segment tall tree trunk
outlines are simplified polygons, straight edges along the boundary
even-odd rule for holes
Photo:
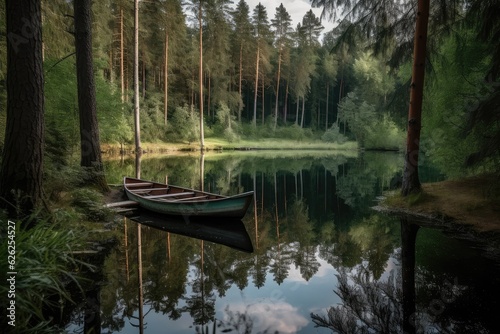
[[[243,43],[241,43],[240,46],[239,65],[239,74],[238,91],[240,99],[240,103],[238,107],[238,122],[241,123],[241,115],[242,107],[244,106],[241,105],[242,101],[242,84],[243,68],[243,64],[242,66],[243,60]]]
[[[326,91],[326,104],[325,108],[326,112],[325,119],[325,131],[329,130],[328,129],[329,113],[328,107],[329,101],[329,82],[327,82]]]
[[[420,192],[421,188],[418,173],[418,164],[420,137],[422,104],[424,83],[426,52],[427,32],[429,12],[429,4],[430,0],[419,0],[418,5],[416,25],[414,41],[414,54],[411,89],[410,96],[410,103],[408,117],[408,124],[405,163],[403,176],[402,193],[405,196],[411,193]]]
[[[120,12],[120,78],[121,96],[121,100],[123,104],[125,101],[125,90],[124,69],[124,38],[123,17],[123,10],[121,7]]]
[[[295,125],[298,125],[299,111],[299,105],[300,99],[301,98],[297,97],[296,106],[296,110]]]
[[[102,164],[97,114],[96,95],[94,77],[92,45],[91,0],[74,0],[75,43],[78,96],[78,103],[80,123],[81,155],[81,166],[90,168],[93,176],[87,180],[94,183],[104,190],[109,190],[106,182]]]
[[[209,75],[207,75],[208,79],[207,78],[208,82],[207,97],[207,114],[209,120],[211,117],[211,76]]]
[[[320,116],[321,112],[320,109],[320,105],[321,105],[319,97],[318,98],[317,115],[317,123],[316,125],[319,130],[320,126]]]
[[[276,89],[275,108],[275,113],[274,126],[274,130],[275,130],[277,126],[278,113],[278,109],[279,91],[280,84],[281,66],[281,46],[280,48],[278,58],[278,67],[277,80]]]
[[[254,92],[255,90],[254,97],[254,104],[253,123],[254,127],[256,127],[256,120],[257,106],[258,86],[259,73],[260,53],[260,49],[258,46],[257,48],[256,64],[255,81],[255,87]]]
[[[338,101],[340,104],[342,97],[342,93],[344,82],[343,78],[344,74],[343,75],[344,71],[342,66],[341,73],[341,78],[339,86],[339,101]],[[339,132],[340,132],[339,115],[339,110],[337,106],[337,109],[336,122],[339,128]],[[343,134],[345,134],[346,126],[344,121],[343,124]]]
[[[164,124],[167,125],[168,119],[168,61],[169,41],[169,37],[168,32],[166,32],[165,41],[165,54],[164,75]]]
[[[284,122],[285,126],[287,122],[287,111],[288,103],[289,87],[289,83],[287,79],[285,95],[284,106]]]
[[[139,0],[134,0],[134,115],[135,137],[135,143],[136,153],[141,153],[140,125],[140,115],[139,92]]]
[[[143,279],[142,244],[142,224],[137,224],[137,266],[138,296],[138,300],[139,306],[138,304],[139,330],[139,334],[144,334],[144,298]]]
[[[303,97],[302,102],[302,111],[301,118],[300,127],[303,128],[304,122],[305,106],[305,97]]]
[[[143,58],[141,71],[142,91],[142,98],[145,99],[146,97],[146,66],[144,52],[142,52],[142,60]]]
[[[199,58],[200,56],[199,63],[199,90],[200,96],[199,100],[200,110],[200,148],[202,152],[204,149],[204,137],[203,104],[203,47],[202,38],[203,34],[202,29],[202,5],[203,1],[200,0],[199,7],[198,19],[199,23]]]
[[[262,125],[264,125],[265,119],[265,89],[264,74],[261,78],[261,85],[262,97],[261,95],[262,103],[262,109],[261,113],[262,115],[261,119]]]
[[[124,72],[125,80],[125,91],[128,91],[129,89],[129,71],[128,62],[125,62],[125,74]],[[127,94],[125,94],[125,102],[128,102],[129,100],[129,95]]]
[[[7,117],[5,139],[1,166],[0,183],[0,207],[7,209],[9,217],[24,218],[32,213],[41,202],[42,198],[42,178],[44,135],[44,83],[42,53],[41,6],[40,0],[6,0],[7,66]]]

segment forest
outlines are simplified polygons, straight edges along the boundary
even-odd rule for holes
[[[74,279],[67,268],[79,265],[62,248],[81,247],[80,223],[111,220],[110,213],[102,209],[102,194],[109,191],[101,150],[103,146],[132,147],[140,154],[142,143],[181,144],[203,152],[205,139],[217,140],[223,145],[279,140],[294,148],[309,143],[321,143],[323,149],[333,150],[346,143],[344,150],[401,152],[412,163],[418,179],[418,165],[432,166],[447,178],[463,178],[473,175],[498,173],[500,169],[500,2],[493,0],[447,0],[436,2],[425,0],[382,1],[374,0],[311,0],[311,6],[324,8],[320,17],[311,10],[304,12],[301,22],[294,24],[290,14],[294,3],[285,2],[273,9],[260,3],[252,9],[246,1],[210,0],[150,0],[146,1],[104,0],[7,0],[0,2],[0,215],[1,220],[20,219],[28,231],[16,226],[21,252],[28,252],[30,261],[20,261],[19,267],[40,269],[40,276],[19,278],[20,286],[38,286],[37,294],[19,297],[20,321],[30,325],[44,318],[42,314],[31,315],[30,309],[43,309],[47,293],[69,299],[63,283],[51,284],[44,276]],[[425,35],[418,35],[422,3],[429,6]],[[421,60],[415,62],[417,51],[415,40],[423,37],[426,41]],[[418,84],[420,107],[409,97]],[[2,226],[1,246],[7,249],[6,226]],[[421,82],[415,83],[415,67],[422,68]],[[322,23],[327,20],[336,24],[327,32]],[[410,137],[410,129],[417,124],[418,136]],[[345,181],[346,193],[357,188]],[[335,172],[353,173],[342,165]],[[418,108],[418,119],[412,117],[411,108]],[[67,224],[74,224],[74,230],[67,232]],[[342,174],[338,181],[353,179]],[[392,176],[380,184],[392,183]]]
[[[357,141],[360,147],[367,149],[403,149],[408,108],[415,4],[411,1],[378,6],[376,1],[362,1],[354,6],[345,1],[336,11],[328,1],[313,1],[314,6],[324,6],[324,18],[318,17],[311,10],[305,13],[301,22],[294,27],[285,3],[273,11],[260,4],[251,9],[244,0],[234,3],[224,0],[182,3],[176,0],[139,2],[139,62],[138,67],[141,140],[148,142],[194,142],[200,138],[200,109],[206,137],[222,137],[231,142],[244,138],[285,138],[294,140],[319,139],[329,142]],[[495,107],[498,103],[498,21],[494,13],[495,3],[488,1],[449,1],[450,5],[433,4],[430,10],[427,70],[424,98],[423,152],[437,161],[447,161],[449,173],[463,172],[464,163],[485,163],[490,169],[498,140],[498,120]],[[133,1],[106,1],[92,2],[92,37],[97,106],[101,143],[131,143],[133,139],[133,106],[134,14]],[[42,1],[42,13],[45,115],[47,150],[70,155],[79,143],[73,8],[71,1]],[[0,71],[0,148],[3,144],[6,118],[6,69],[4,64]],[[321,20],[336,19],[338,23],[332,31],[324,31]],[[3,65],[5,61],[6,38],[0,46]],[[202,73],[199,77],[200,45],[202,45]],[[0,15],[5,16],[5,8],[2,2]],[[355,11],[372,13],[363,17]],[[342,9],[349,14],[340,15]]]

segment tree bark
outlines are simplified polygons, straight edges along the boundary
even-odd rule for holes
[[[254,127],[256,127],[256,122],[257,106],[258,86],[259,73],[260,53],[260,49],[258,46],[257,48],[256,63],[255,82],[255,87],[254,92],[255,90],[254,97],[254,104],[253,123]]]
[[[203,151],[204,149],[204,132],[203,109],[203,45],[202,38],[203,34],[202,25],[202,0],[200,0],[199,9],[199,18],[198,16],[199,24],[199,57],[200,55],[199,64],[199,85],[200,99],[199,103],[200,107],[200,150]]]
[[[278,65],[277,80],[276,89],[275,108],[275,114],[274,125],[274,129],[275,131],[277,126],[278,112],[279,90],[280,85],[281,67],[281,48],[280,46],[278,57]]]
[[[78,103],[80,123],[81,155],[81,166],[90,169],[91,175],[88,180],[93,182],[103,190],[109,190],[106,182],[102,163],[97,115],[96,94],[95,88],[93,62],[92,45],[91,0],[74,0],[75,41],[78,97]]]
[[[302,129],[304,125],[305,107],[305,97],[303,97],[302,100],[302,112],[300,126]]]
[[[327,82],[326,87],[326,102],[325,111],[326,109],[325,116],[325,131],[329,130],[328,129],[329,113],[328,107],[329,101],[329,91],[330,87],[329,86],[329,82]]]
[[[414,41],[414,56],[412,74],[412,79],[410,97],[410,103],[408,117],[408,124],[406,150],[402,189],[402,194],[406,196],[411,193],[416,193],[421,191],[421,186],[418,174],[418,164],[422,106],[424,82],[426,53],[427,32],[429,12],[429,0],[418,0],[418,4],[416,25]]]
[[[261,90],[262,94],[261,99],[262,106],[261,115],[262,115],[261,120],[261,124],[264,125],[265,119],[265,89],[264,74],[261,78]]]
[[[169,37],[168,32],[166,32],[165,41],[165,56],[164,77],[164,124],[167,125],[168,121],[168,61],[169,41]]]
[[[140,125],[140,116],[139,93],[139,0],[134,0],[134,117],[135,139],[135,143],[136,153],[141,153]]]
[[[287,123],[287,112],[288,104],[289,86],[289,82],[287,79],[286,84],[285,96],[284,103],[284,116],[283,121],[286,126]]]
[[[296,104],[296,110],[295,125],[298,125],[299,113],[299,109],[300,103],[299,105],[300,99],[301,98],[297,97]]]
[[[121,96],[121,100],[123,104],[125,101],[125,90],[124,69],[124,37],[123,16],[123,8],[121,8],[120,11],[120,78]]]
[[[6,0],[7,65],[7,119],[0,178],[0,207],[7,209],[9,217],[22,219],[30,215],[39,205],[42,199],[42,178],[44,135],[44,83],[42,53],[41,4],[39,0]]]
[[[240,44],[239,64],[239,73],[238,90],[241,102],[240,103],[242,102],[242,86],[243,66],[243,43]],[[243,106],[240,104],[238,107],[238,122],[241,123],[241,113]]]

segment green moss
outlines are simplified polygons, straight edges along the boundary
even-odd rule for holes
[[[413,193],[406,196],[403,196],[399,190],[388,193],[382,204],[386,205],[390,207],[402,207],[407,208],[419,205],[420,204],[427,203],[433,200],[434,196],[424,191],[421,191],[417,193]]]

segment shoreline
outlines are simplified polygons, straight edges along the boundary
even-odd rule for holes
[[[391,192],[379,200],[379,204],[371,208],[376,211],[412,221],[424,227],[440,229],[449,236],[472,243],[482,251],[486,257],[492,259],[500,265],[500,186],[497,175],[481,175],[457,180],[448,180],[439,182],[422,184],[422,194],[403,198],[399,193]]]
[[[216,138],[206,138],[204,151],[220,152],[221,151],[248,151],[271,150],[324,150],[355,151],[359,150],[357,142],[352,141],[341,144],[318,141],[301,141],[281,139],[270,139],[257,141],[255,140],[242,140],[232,143]],[[144,142],[141,148],[143,154],[163,154],[188,152],[200,152],[201,150],[198,143],[175,143],[153,142],[155,143]],[[133,144],[105,143],[101,145],[101,152],[105,155],[131,155],[135,154],[135,148]]]

